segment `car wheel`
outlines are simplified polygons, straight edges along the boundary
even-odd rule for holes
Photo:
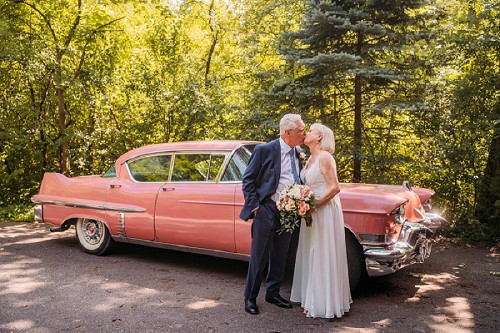
[[[109,230],[103,222],[93,219],[81,218],[77,220],[76,227],[76,234],[81,248],[84,252],[96,255],[103,255],[109,252],[111,243],[111,238]]]
[[[353,234],[347,229],[345,229],[345,235],[347,254],[349,280],[351,292],[354,292],[359,287],[366,276],[366,270],[364,256],[362,248]]]

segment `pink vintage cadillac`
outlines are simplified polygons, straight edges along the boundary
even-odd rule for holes
[[[38,204],[35,208],[36,221],[53,225],[52,231],[64,231],[75,225],[77,238],[83,251],[97,255],[102,255],[108,252],[113,242],[124,242],[237,259],[248,260],[250,251],[251,238],[250,233],[251,224],[240,219],[239,214],[244,202],[241,186],[242,176],[254,148],[260,142],[250,141],[204,141],[200,142],[184,142],[150,145],[127,152],[103,175],[85,176],[69,178],[57,173],[45,173],[39,193],[31,200]],[[347,250],[351,288],[355,287],[363,276],[380,276],[392,273],[406,265],[422,261],[430,255],[431,237],[444,220],[438,215],[429,213],[432,190],[410,187],[407,181],[402,185],[342,184],[340,196],[344,213]]]

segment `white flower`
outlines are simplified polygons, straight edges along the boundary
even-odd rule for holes
[[[284,231],[292,233],[298,226],[301,220],[305,219],[307,226],[310,226],[312,222],[311,209],[315,208],[314,194],[308,186],[304,185],[286,185],[280,193],[279,199],[276,204],[278,209],[280,212],[280,221],[281,227],[276,231],[280,234]]]
[[[289,195],[294,199],[300,199],[300,188],[295,186],[293,187],[289,190]]]
[[[306,157],[305,153],[304,152],[300,152],[299,156],[301,159],[305,159]]]

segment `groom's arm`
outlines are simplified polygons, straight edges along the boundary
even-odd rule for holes
[[[262,167],[262,152],[261,145],[255,146],[255,148],[248,165],[244,173],[243,178],[242,185],[242,189],[245,199],[245,204],[246,208],[250,211],[255,213],[255,210],[258,209],[260,203],[259,201],[259,197],[257,192],[257,188],[259,184],[259,177]],[[252,218],[254,214],[252,212],[252,216],[249,217]]]

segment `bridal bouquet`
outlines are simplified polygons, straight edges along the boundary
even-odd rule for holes
[[[311,227],[312,220],[311,213],[311,209],[315,208],[315,195],[309,186],[295,184],[286,186],[280,193],[279,199],[276,203],[277,207],[280,212],[280,221],[281,227],[276,231],[280,234],[284,231],[292,233],[299,225],[301,219],[305,219],[306,225]]]

